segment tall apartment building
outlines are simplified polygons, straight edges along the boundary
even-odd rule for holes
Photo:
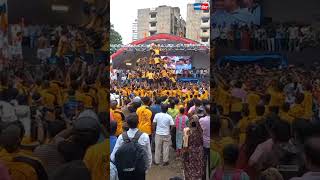
[[[180,10],[180,8],[176,7],[164,6],[160,6],[152,9],[148,8],[144,9],[139,9],[138,12],[138,17],[137,21],[138,25],[138,39],[140,39],[157,34],[162,33],[166,33],[175,35],[185,37],[186,33],[186,24],[185,20],[181,17]]]
[[[139,20],[135,19],[135,22],[132,23],[132,41],[134,41],[138,40],[138,21]]]
[[[187,7],[187,16],[186,37],[193,40],[197,41],[203,44],[208,45],[210,44],[210,12],[209,10],[203,11],[205,10],[194,10],[194,4],[188,4]],[[208,1],[202,0],[197,0],[196,3],[201,3],[206,2]]]

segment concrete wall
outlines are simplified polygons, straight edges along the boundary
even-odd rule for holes
[[[187,9],[187,15],[186,32],[186,37],[193,40],[200,42],[200,34],[201,16],[201,11],[195,11],[194,8],[193,4],[188,4]]]
[[[166,33],[171,34],[180,35],[180,32],[184,32],[182,33],[185,34],[185,21],[184,21],[180,23],[180,9],[176,7],[164,6],[160,6],[153,10],[154,11],[156,12],[156,24],[155,31],[156,29],[156,34],[162,33]],[[150,13],[151,9],[139,9],[138,12],[138,39],[141,39],[145,37],[150,35]],[[176,32],[174,34],[174,28],[176,28]],[[175,17],[177,20],[176,25],[175,22]]]
[[[23,18],[24,16],[26,24],[31,22],[39,24],[81,24],[86,19],[83,13],[82,8],[82,1],[80,0],[49,0],[8,0],[8,4],[9,22],[12,23],[16,23],[20,21],[22,16]],[[51,4],[61,4],[69,6],[69,12],[57,12],[51,10]]]
[[[149,36],[149,20],[150,14],[149,16],[150,9],[139,9],[138,12],[138,39],[141,39],[145,37],[145,36]]]
[[[263,16],[266,17],[271,17],[274,22],[285,22],[289,21],[291,22],[296,21],[294,22],[311,23],[316,23],[320,21],[320,1],[318,0],[304,0],[306,1],[298,0],[265,0],[262,2]]]
[[[164,8],[157,8],[157,33],[170,33],[171,27],[172,29],[173,19],[171,19],[172,15],[173,12],[171,8],[167,7],[162,7]]]

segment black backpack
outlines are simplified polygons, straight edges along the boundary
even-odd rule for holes
[[[124,144],[118,149],[115,155],[115,164],[117,168],[118,172],[133,172],[144,173],[147,169],[147,162],[148,160],[147,153],[142,145],[139,144],[138,141],[142,133],[141,131],[137,131],[134,137],[131,139],[128,137],[127,132],[123,132],[122,135],[123,141],[124,139]]]

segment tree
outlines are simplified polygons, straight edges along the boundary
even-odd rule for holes
[[[110,34],[110,52],[111,54],[115,53],[119,48],[120,50],[120,45],[122,45],[122,38],[120,34],[116,31],[114,29],[113,25],[111,25]]]

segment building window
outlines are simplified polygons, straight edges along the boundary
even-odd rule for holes
[[[149,16],[152,18],[156,18],[156,14],[154,13]]]
[[[151,28],[152,27],[155,27],[156,25],[156,23],[152,22],[154,23],[150,23]]]
[[[209,21],[209,19],[203,19],[202,22],[204,23],[208,23]]]
[[[209,13],[209,10],[205,10],[202,12],[206,13]]]
[[[204,42],[208,42],[209,38],[201,38],[201,41]]]
[[[209,30],[205,29],[204,28],[203,33],[205,33]]]
[[[150,31],[150,36],[157,34],[156,33],[156,31],[152,31],[151,33]]]

